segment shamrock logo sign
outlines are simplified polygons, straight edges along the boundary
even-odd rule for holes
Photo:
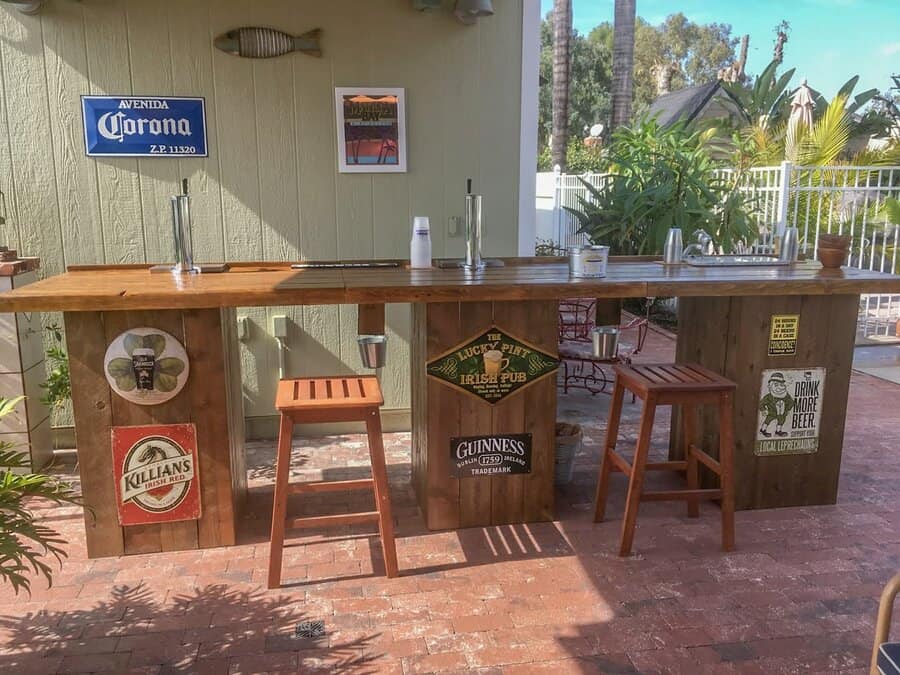
[[[108,347],[105,359],[105,373],[110,386],[121,396],[132,402],[144,405],[152,405],[164,402],[175,396],[186,383],[188,372],[188,358],[183,346],[171,334],[152,328],[135,328],[122,333]]]

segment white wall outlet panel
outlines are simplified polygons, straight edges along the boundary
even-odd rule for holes
[[[273,318],[273,336],[277,338],[288,338],[288,318],[284,315],[275,315]]]

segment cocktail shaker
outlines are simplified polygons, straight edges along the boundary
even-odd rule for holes
[[[669,228],[664,246],[663,261],[666,264],[677,264],[682,262],[683,243],[682,230],[679,228]]]
[[[798,259],[799,251],[799,232],[797,227],[787,227],[782,238],[779,256],[779,261],[793,262]]]

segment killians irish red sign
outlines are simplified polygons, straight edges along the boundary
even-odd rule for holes
[[[193,424],[158,425],[117,427],[112,428],[112,449],[119,521],[123,526],[199,519],[201,512],[196,432]]]

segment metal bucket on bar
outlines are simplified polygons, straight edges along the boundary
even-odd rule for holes
[[[360,355],[362,363],[365,368],[375,369],[383,367],[386,361],[386,345],[387,339],[386,335],[360,335],[357,339]]]
[[[616,326],[600,326],[592,329],[592,350],[595,358],[610,360],[615,358],[617,354],[619,328]]]

